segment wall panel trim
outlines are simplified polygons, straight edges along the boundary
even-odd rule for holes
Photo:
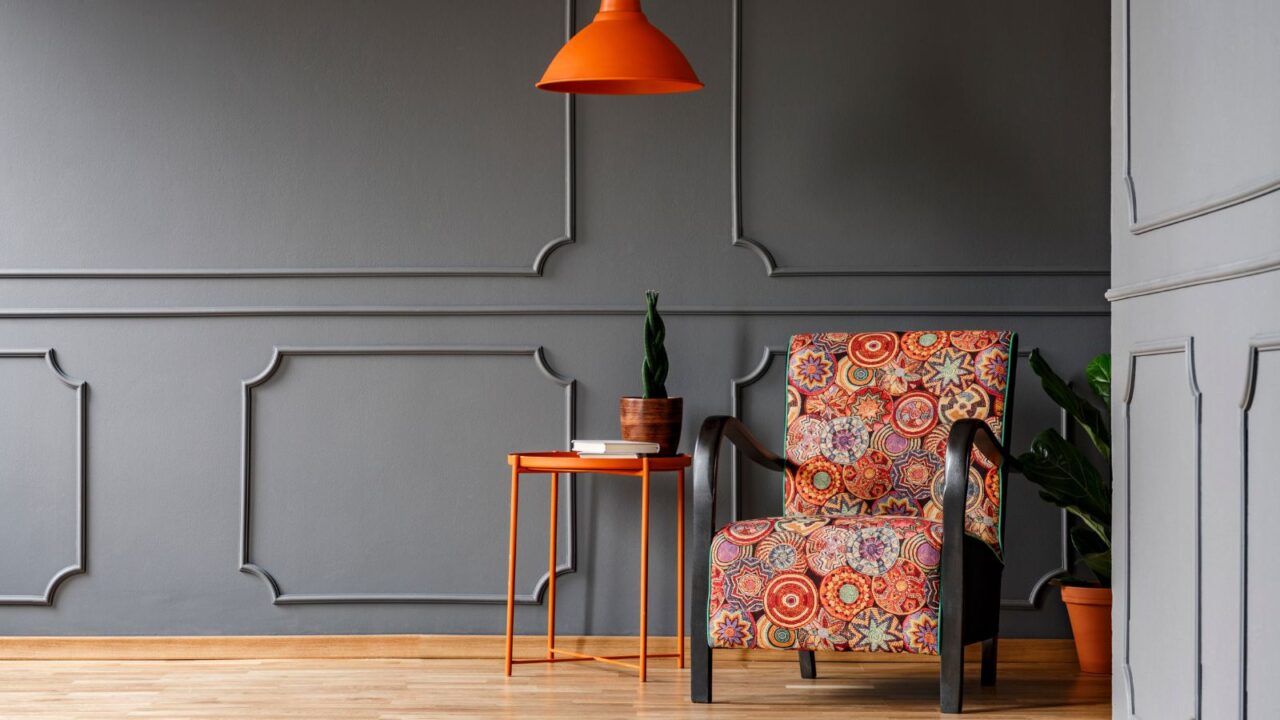
[[[334,346],[330,347],[276,347],[265,369],[256,376],[242,381],[241,523],[240,528],[239,571],[259,577],[269,587],[274,605],[329,604],[506,604],[506,593],[286,593],[281,591],[278,581],[269,571],[251,560],[252,478],[251,468],[253,455],[252,424],[253,390],[266,384],[276,375],[286,357],[295,356],[329,357],[348,356],[526,356],[531,358],[542,375],[564,389],[565,448],[569,447],[576,429],[576,380],[559,374],[548,365],[542,346]],[[556,576],[577,572],[577,552],[576,475],[566,474],[566,526],[567,560],[556,567]],[[529,593],[516,595],[516,604],[540,604],[549,580],[549,573],[543,573]]]
[[[1000,605],[1002,610],[1029,611],[1039,610],[1043,593],[1051,580],[1069,571],[1071,567],[1068,516],[1066,510],[1060,510],[1060,544],[1058,565],[1048,569],[1033,583],[1026,598],[1001,598]],[[766,345],[756,366],[745,375],[731,379],[731,416],[743,421],[742,413],[744,390],[760,381],[770,371],[774,358],[786,355],[786,348]],[[741,453],[735,448],[730,457],[730,497],[731,519],[736,522],[742,518],[741,467]],[[1069,416],[1065,410],[1060,410],[1059,430],[1063,437],[1070,438],[1070,427]],[[1030,357],[1030,350],[1019,350],[1018,358]]]
[[[1131,0],[1122,0],[1123,4],[1121,15],[1122,69],[1122,98],[1124,118],[1123,132],[1124,138],[1124,184],[1128,201],[1128,217],[1129,233],[1136,235],[1145,233],[1233,207],[1280,190],[1280,172],[1273,173],[1256,183],[1247,183],[1224,192],[1210,193],[1210,199],[1184,207],[1150,214],[1146,216],[1141,215],[1138,202],[1138,192],[1133,174],[1132,147],[1131,38]]]
[[[42,359],[60,383],[75,392],[76,421],[76,462],[76,556],[73,563],[56,572],[48,582],[42,594],[36,595],[0,595],[0,605],[52,606],[58,589],[69,578],[86,572],[87,540],[87,511],[86,507],[87,467],[87,383],[69,376],[63,371],[57,361],[54,348],[38,349],[0,350],[0,358],[29,358]]]
[[[1260,357],[1262,353],[1280,351],[1280,332],[1255,336],[1250,339],[1244,391],[1240,404],[1240,438],[1241,460],[1240,491],[1240,567],[1241,585],[1240,590],[1239,667],[1239,717],[1244,720],[1248,717],[1247,693],[1248,673],[1248,625],[1249,607],[1248,598],[1249,576],[1249,489],[1250,477],[1249,454],[1249,417],[1255,397]]]
[[[1123,409],[1125,463],[1125,563],[1124,584],[1125,588],[1122,672],[1127,704],[1125,716],[1137,720],[1135,692],[1130,661],[1131,637],[1130,633],[1132,602],[1132,510],[1131,506],[1132,486],[1131,412],[1138,358],[1181,353],[1185,359],[1189,392],[1193,401],[1192,442],[1196,492],[1194,518],[1194,533],[1196,540],[1194,564],[1194,612],[1195,616],[1194,639],[1194,720],[1201,718],[1202,694],[1201,654],[1202,650],[1202,594],[1201,567],[1202,545],[1201,530],[1202,496],[1201,479],[1201,395],[1195,373],[1194,340],[1191,336],[1136,343],[1130,349],[1127,365],[1128,375],[1122,402]]]
[[[730,173],[731,195],[731,246],[750,249],[763,263],[767,277],[879,276],[944,277],[954,276],[977,277],[1065,276],[1069,277],[1110,276],[1110,265],[1103,267],[1069,267],[1037,266],[1017,267],[908,265],[904,266],[782,266],[777,263],[772,253],[760,239],[749,236],[744,230],[742,186],[742,116],[743,76],[742,59],[743,37],[742,28],[743,0],[732,0],[731,53],[731,144]]]
[[[576,151],[575,94],[567,93],[564,97],[564,221],[562,234],[548,241],[539,249],[530,265],[506,267],[480,266],[365,267],[299,268],[207,268],[35,269],[0,269],[0,279],[108,279],[131,280],[160,279],[251,279],[394,278],[473,277],[542,278],[548,258],[559,248],[576,242]],[[564,38],[566,42],[576,33],[576,0],[564,0]]]
[[[1112,302],[1150,295],[1202,285],[1248,277],[1273,271],[1280,270],[1280,252],[1244,260],[1178,274],[1152,280],[1122,286],[1109,290],[1105,295],[1106,299]]]

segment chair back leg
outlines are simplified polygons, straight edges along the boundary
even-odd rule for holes
[[[996,683],[998,637],[992,637],[982,642],[981,665],[981,686],[994,686]]]
[[[799,658],[800,674],[803,679],[816,679],[816,663],[814,650],[801,650],[798,654]]]

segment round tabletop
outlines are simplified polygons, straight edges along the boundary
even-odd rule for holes
[[[675,471],[690,467],[691,457],[687,455],[662,456],[652,455],[641,458],[599,457],[568,451],[550,452],[514,453],[508,455],[508,463],[522,470],[549,472],[595,472],[608,471],[641,472],[647,458],[650,472]]]

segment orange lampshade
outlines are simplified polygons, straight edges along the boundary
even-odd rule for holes
[[[701,89],[703,85],[678,47],[649,22],[641,10],[639,0],[602,0],[599,11],[591,23],[576,34],[559,51],[536,86],[543,90],[571,93],[628,95],[688,92]]]

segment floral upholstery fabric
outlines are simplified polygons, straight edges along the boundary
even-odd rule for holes
[[[967,418],[981,419],[1002,439],[1013,334],[994,330],[802,334],[792,337],[787,361],[784,517],[734,522],[716,533],[710,549],[708,640],[711,647],[750,647],[938,653],[942,500],[947,436],[953,422]],[[1000,505],[1004,475],[976,451],[967,489],[965,529],[1000,554]]]
[[[710,548],[710,590],[708,606],[708,642],[711,647],[876,651],[938,654],[941,523],[920,517],[852,515],[848,516],[784,517],[731,523],[717,533]]]
[[[805,334],[791,338],[787,367],[785,514],[806,516],[830,514],[906,515],[940,520],[947,436],[954,421],[967,418],[983,419],[1001,439],[1013,333],[976,330]],[[975,450],[967,496],[966,531],[985,541],[999,554],[1000,496],[1004,475]]]

